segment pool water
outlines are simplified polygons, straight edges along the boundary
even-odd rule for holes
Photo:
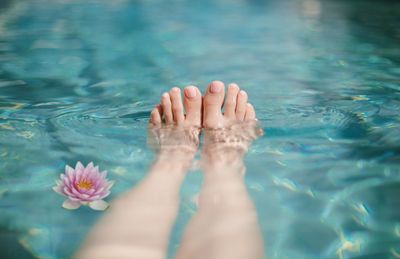
[[[207,83],[214,79],[237,83],[247,91],[266,134],[254,143],[246,158],[247,170],[246,183],[258,212],[268,258],[400,258],[400,3],[396,1],[295,0],[291,1],[231,0],[205,1],[55,0],[7,0],[0,3],[0,258],[69,258],[77,248],[89,229],[103,213],[84,208],[70,212],[60,207],[63,198],[50,189],[66,164],[93,162],[109,172],[109,178],[116,181],[109,201],[141,180],[153,156],[146,146],[146,126],[149,113],[161,94],[173,86],[197,85],[204,91]],[[183,230],[196,208],[193,199],[199,191],[202,175],[193,171],[187,177],[181,191],[181,209],[170,240],[169,257],[172,258]]]

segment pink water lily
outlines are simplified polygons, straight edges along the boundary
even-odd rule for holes
[[[108,203],[102,200],[110,194],[110,189],[114,183],[114,181],[108,181],[106,177],[107,173],[106,171],[100,172],[98,166],[94,167],[93,162],[90,162],[85,168],[81,162],[77,162],[75,169],[72,168],[66,164],[65,173],[60,175],[60,179],[56,181],[56,186],[52,187],[54,191],[68,198],[64,202],[62,206],[67,209],[77,209],[82,205],[86,205],[95,210],[104,210],[108,207]]]

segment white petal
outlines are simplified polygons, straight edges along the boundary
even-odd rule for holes
[[[80,202],[76,201],[73,201],[69,199],[67,199],[67,201],[66,199],[62,205],[63,208],[71,210],[77,209],[81,206]]]
[[[106,179],[107,175],[107,171],[103,171],[102,173],[101,171],[101,177],[104,179]]]
[[[84,200],[89,198],[91,196],[89,194],[85,194],[83,193],[78,196],[83,199],[84,199]]]
[[[112,181],[108,181],[107,184],[108,184],[107,188],[108,190],[112,188],[112,187],[115,183],[115,182],[113,179]]]
[[[93,201],[89,203],[89,207],[95,210],[99,210],[100,211],[104,210],[108,208],[109,204],[103,200],[95,200],[97,201]]]
[[[57,186],[53,186],[52,189],[56,192],[62,195],[64,195],[62,192],[62,186],[60,185],[55,185]]]
[[[99,195],[101,199],[102,199],[108,196],[109,194],[110,196],[110,192],[108,191]]]
[[[97,189],[95,193],[98,194],[102,192],[104,192],[102,191],[106,188],[102,187],[98,189]]]
[[[74,169],[68,165],[66,165],[65,168],[65,173],[67,174],[72,171],[73,173]]]

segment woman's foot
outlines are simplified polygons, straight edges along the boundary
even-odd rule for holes
[[[152,111],[150,117],[148,131],[148,144],[160,154],[174,152],[181,152],[193,156],[199,144],[199,133],[201,125],[201,115],[202,99],[201,94],[198,88],[194,86],[187,86],[184,90],[184,97],[182,103],[181,90],[177,87],[172,88],[169,92],[162,95],[160,103]]]
[[[203,156],[209,162],[217,161],[230,163],[241,158],[252,141],[263,133],[257,126],[256,119],[256,115],[253,106],[247,102],[248,98],[247,93],[239,88],[237,84],[228,84],[227,93],[225,97],[225,88],[223,83],[219,81],[213,81],[208,87],[205,94],[203,102],[203,116],[204,138]]]
[[[247,93],[240,89],[238,85],[233,83],[228,85],[227,93],[225,98],[225,87],[223,83],[219,81],[213,81],[207,88],[203,103],[203,124],[204,128],[209,129],[225,128],[238,122],[250,121],[255,121],[256,118],[253,106],[247,102],[248,98]],[[224,105],[224,112],[220,111]]]

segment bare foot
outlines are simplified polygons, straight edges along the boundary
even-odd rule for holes
[[[262,131],[257,130],[255,113],[253,107],[247,103],[247,94],[234,84],[229,85],[226,96],[223,82],[214,81],[209,86],[205,94],[203,102],[203,117],[204,139],[200,162],[204,175],[204,180],[198,200],[198,210],[186,229],[179,249],[176,258],[211,259],[229,258],[244,259],[262,259],[264,254],[263,242],[255,208],[247,192],[243,177],[245,167],[242,158],[249,145]],[[224,112],[221,111],[225,99]]]
[[[216,161],[220,162],[224,161],[228,163],[233,162],[237,159],[242,157],[253,140],[263,133],[257,126],[256,115],[253,106],[247,102],[248,98],[247,93],[239,88],[237,84],[229,84],[225,98],[225,88],[223,83],[219,81],[213,81],[208,87],[203,100],[203,115],[204,141],[203,154],[208,162]],[[222,106],[224,106],[224,112],[222,112]]]
[[[184,90],[184,99],[182,104],[181,90],[176,87],[172,88],[169,93],[164,93],[161,97],[161,102],[152,111],[150,117],[148,131],[148,144],[160,155],[170,156],[172,152],[184,153],[185,155],[194,156],[199,143],[199,134],[201,123],[201,111],[202,101],[201,94],[197,87],[193,86],[187,86]],[[186,114],[183,112],[185,108]]]

